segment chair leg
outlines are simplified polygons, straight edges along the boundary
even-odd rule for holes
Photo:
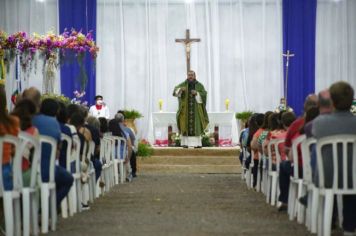
[[[119,163],[115,161],[114,162],[114,177],[116,186],[118,183],[119,185],[119,171],[118,167]]]
[[[120,168],[120,183],[122,183],[123,184],[125,180],[124,177],[125,179],[124,175],[125,177],[124,170],[124,163],[122,162],[121,161],[119,166]]]
[[[15,223],[14,221],[15,229],[15,235],[21,235],[21,205],[20,198],[15,198],[14,201],[14,212],[15,212],[14,217]]]
[[[23,236],[29,236],[30,234],[30,218],[31,220],[30,213],[30,192],[27,190],[29,189],[23,189],[22,194],[22,206],[23,210],[22,214],[23,218]]]
[[[32,218],[32,231],[33,235],[37,236],[39,233],[38,215],[38,208],[39,210],[38,204],[38,200],[39,200],[38,196],[38,192],[36,191],[30,195],[31,197],[31,203],[32,207],[31,211],[32,215],[31,220]]]
[[[11,196],[12,195],[5,192],[4,191],[3,196],[4,211],[5,221],[5,226],[6,234],[7,236],[11,236],[14,235],[14,214],[13,201]]]
[[[48,233],[49,217],[49,192],[48,185],[43,183],[42,182],[41,191],[41,230],[43,234]]]
[[[276,203],[276,199],[277,185],[277,177],[278,176],[274,175],[272,177],[272,184],[271,199],[271,204],[273,207]]]
[[[343,220],[343,196],[341,195],[337,195],[337,206],[338,212],[339,224],[340,228],[342,228]]]
[[[317,235],[319,236],[323,236],[323,225],[324,209],[324,196],[320,195],[319,194],[319,198],[318,202],[319,200],[318,211],[318,224]]]
[[[302,181],[301,180],[298,184],[298,198],[296,200],[298,208],[297,209],[297,222],[301,224],[304,222],[305,207],[299,202],[299,199],[306,194],[304,190]]]
[[[288,200],[288,206],[289,216],[289,220],[294,220],[295,214],[295,210],[296,206],[295,201],[295,186],[296,188],[295,183],[291,182],[290,184]]]
[[[315,187],[313,187],[312,192],[312,197],[310,206],[311,210],[311,233],[317,233],[318,217],[319,198],[319,192],[317,188]]]
[[[333,209],[334,199],[334,195],[332,191],[333,190],[326,190],[325,195],[324,207],[323,226],[323,235],[326,236],[330,236],[331,234],[331,226]]]
[[[61,213],[63,218],[68,218],[68,197],[66,197],[62,200],[61,205]]]
[[[51,206],[51,230],[54,231],[56,230],[57,212],[56,195],[56,190],[54,189],[52,189],[50,193],[51,204],[50,208]]]
[[[267,185],[266,190],[266,203],[269,204],[270,202],[271,186],[272,181],[271,180],[271,176],[270,177],[268,174],[267,179],[266,187]]]
[[[73,181],[73,185],[72,185],[68,194],[68,204],[69,212],[69,216],[73,216],[76,211],[76,204],[75,206],[76,201],[75,196],[76,190],[75,190],[76,188],[75,181]]]
[[[81,212],[82,210],[82,204],[81,206],[82,200],[82,186],[80,178],[79,177],[76,181],[76,200],[77,212]]]

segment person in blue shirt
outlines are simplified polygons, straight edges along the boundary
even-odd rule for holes
[[[59,106],[56,100],[52,99],[46,99],[41,103],[40,113],[34,116],[32,122],[35,127],[39,130],[40,135],[45,135],[49,136],[53,138],[58,142],[58,146],[56,151],[60,151],[61,131],[60,126],[58,122],[55,117],[58,112]],[[67,195],[74,180],[71,174],[64,168],[58,165],[55,165],[55,177],[57,201],[57,206],[59,207],[61,202]],[[49,182],[49,175],[50,155],[51,147],[45,143],[42,147],[41,160],[41,172],[42,182]]]

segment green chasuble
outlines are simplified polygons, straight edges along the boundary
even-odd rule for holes
[[[174,88],[173,95],[178,97],[179,103],[179,107],[177,113],[177,125],[181,135],[186,136],[199,136],[203,134],[208,125],[209,121],[206,109],[207,93],[203,85],[199,82],[195,80],[192,83],[187,80],[182,83],[178,85]],[[195,96],[191,94],[192,89],[199,93]],[[181,92],[178,91],[183,88],[185,88],[185,91]],[[201,101],[199,101],[199,96],[200,94]]]

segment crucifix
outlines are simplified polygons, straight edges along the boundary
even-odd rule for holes
[[[187,74],[190,69],[190,58],[191,44],[194,42],[200,42],[200,39],[198,38],[190,38],[190,34],[189,29],[186,29],[186,38],[182,39],[175,39],[175,42],[182,43],[184,43],[185,47],[186,54],[187,70]]]
[[[287,97],[288,89],[287,91],[288,87],[288,74],[289,64],[289,60],[290,58],[295,56],[295,54],[291,54],[289,50],[287,50],[287,53],[283,53],[282,56],[285,57],[286,57],[286,63],[285,67],[286,65],[285,76],[285,86],[284,90],[285,89],[284,93],[286,104],[287,107]]]

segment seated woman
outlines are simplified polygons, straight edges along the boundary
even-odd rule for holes
[[[6,134],[17,136],[19,131],[19,121],[17,117],[12,116],[8,114],[6,107],[6,97],[5,88],[0,85],[0,136],[8,135]],[[12,145],[5,143],[3,146],[2,173],[3,171],[3,186],[5,190],[12,190],[13,187],[12,176],[11,155],[12,156],[14,152]]]
[[[109,132],[111,132],[113,136],[117,136],[122,137],[126,139],[127,149],[126,155],[124,158],[125,161],[124,162],[126,169],[126,177],[127,175],[126,181],[130,182],[132,179],[130,161],[130,154],[132,149],[132,145],[128,134],[123,131],[120,126],[120,122],[116,119],[111,119],[113,120],[110,120],[108,127]],[[120,155],[122,156],[124,152],[123,145],[121,145],[120,148]]]
[[[12,115],[17,116],[20,120],[20,126],[21,130],[27,133],[37,139],[39,139],[39,133],[38,129],[34,126],[32,124],[32,119],[33,117],[36,113],[36,107],[34,103],[30,100],[28,99],[21,99],[16,105],[12,113]],[[31,175],[31,159],[32,161],[31,155],[33,151],[33,148],[30,144],[25,151],[23,157],[22,165],[23,185],[24,186],[26,187],[30,185]]]

